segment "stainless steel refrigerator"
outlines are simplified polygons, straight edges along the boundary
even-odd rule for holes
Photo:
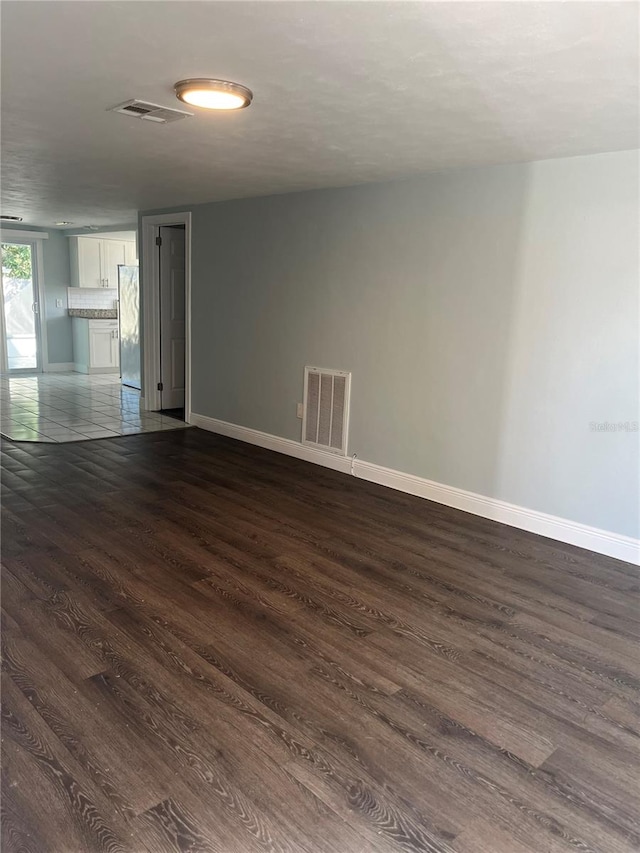
[[[122,384],[141,390],[140,316],[140,303],[139,270],[138,266],[128,265],[118,265],[119,305],[118,311],[120,335],[120,367]]]

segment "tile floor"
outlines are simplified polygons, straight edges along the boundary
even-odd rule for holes
[[[0,433],[6,438],[18,441],[55,442],[85,441],[92,439],[189,427],[186,423],[165,415],[140,411],[139,392],[121,385],[120,377],[112,375],[89,375],[74,373],[55,374],[12,375],[0,375]]]

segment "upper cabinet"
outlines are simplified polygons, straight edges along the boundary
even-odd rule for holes
[[[102,288],[118,288],[118,265],[136,263],[136,242],[88,237],[70,237],[71,282],[73,286]]]
[[[102,266],[102,272],[104,279],[104,287],[118,288],[118,265],[126,264],[125,255],[125,246],[124,242],[108,240],[101,240]]]
[[[128,241],[124,243],[125,249],[125,264],[130,265],[137,265],[138,261],[135,241]]]
[[[77,286],[88,287],[103,287],[102,264],[101,262],[102,248],[100,240],[94,239],[72,238],[72,242],[76,241],[77,249],[77,263],[75,272],[78,278]]]

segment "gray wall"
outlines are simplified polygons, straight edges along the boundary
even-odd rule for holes
[[[590,423],[638,421],[638,160],[634,151],[601,155],[437,174],[416,180],[194,206],[193,210],[193,412],[299,440],[301,422],[295,418],[305,364],[352,370],[352,410],[349,451],[368,461],[622,534],[638,535],[638,433],[592,431]]]
[[[59,231],[8,224],[5,225],[6,230],[25,231],[46,231],[49,235],[48,239],[42,240],[43,246],[45,301],[45,312],[49,363],[73,363],[73,349],[71,319],[67,313],[67,288],[70,284],[69,249],[69,240]],[[56,307],[56,299],[62,299],[63,308]]]

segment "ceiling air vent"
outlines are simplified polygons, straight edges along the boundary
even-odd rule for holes
[[[302,442],[340,455],[346,455],[349,410],[351,374],[347,372],[313,367],[305,367],[304,396],[304,409]]]
[[[177,109],[164,107],[160,105],[133,99],[113,107],[109,111],[116,112],[136,118],[157,123],[169,123],[193,116],[193,113]]]

